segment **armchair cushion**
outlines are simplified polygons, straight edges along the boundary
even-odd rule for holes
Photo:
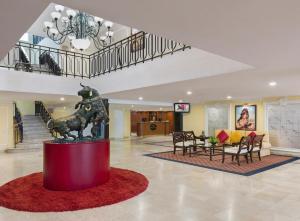
[[[231,133],[230,137],[231,143],[239,143],[241,139],[243,136],[240,132],[241,131],[234,130],[236,131],[231,131]]]
[[[239,147],[232,147],[228,148],[225,148],[224,152],[226,153],[237,154],[237,153],[239,149]],[[241,153],[240,151],[241,154],[246,153],[249,151],[246,149],[241,149]]]
[[[191,140],[188,141],[180,142],[179,142],[175,144],[176,146],[180,147],[184,147],[185,146],[186,147],[194,144],[195,143]]]
[[[220,143],[225,143],[225,142],[229,137],[229,136],[223,129],[217,136],[218,140],[219,138]]]

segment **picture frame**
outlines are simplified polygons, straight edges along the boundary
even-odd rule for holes
[[[252,131],[256,131],[257,123],[257,105],[235,105],[235,129],[238,130]]]

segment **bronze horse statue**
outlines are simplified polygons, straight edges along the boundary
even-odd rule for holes
[[[51,133],[54,134],[58,134],[64,138],[64,140],[68,140],[69,137],[73,138],[73,140],[79,139],[79,140],[83,138],[83,131],[90,123],[94,124],[91,130],[92,137],[94,138],[98,136],[99,124],[100,126],[101,122],[108,123],[109,119],[103,100],[100,96],[97,90],[84,85],[80,84],[83,88],[77,94],[82,97],[82,100],[75,105],[76,112],[71,115],[66,117],[60,118],[54,120],[52,119],[47,122],[47,126]],[[70,133],[73,131],[78,131],[78,137]],[[54,137],[58,138],[57,135]]]

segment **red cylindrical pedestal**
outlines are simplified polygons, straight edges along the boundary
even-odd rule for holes
[[[93,142],[69,143],[58,143],[44,142],[44,187],[51,190],[59,190],[64,191],[79,190],[96,186],[104,183],[109,180],[110,160],[110,145],[109,140],[100,140]]]

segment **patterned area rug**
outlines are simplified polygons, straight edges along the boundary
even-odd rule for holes
[[[177,151],[175,155],[171,150],[167,152],[163,152],[148,154],[144,155],[147,156],[167,160],[197,166],[216,170],[226,172],[232,173],[245,176],[250,176],[264,171],[269,170],[282,165],[292,162],[299,159],[298,157],[295,157],[276,155],[263,156],[261,161],[256,157],[254,157],[252,164],[249,159],[249,164],[246,163],[246,159],[244,157],[240,157],[240,166],[238,166],[237,162],[231,160],[231,156],[226,156],[224,164],[222,161],[222,156],[218,155],[219,156],[213,156],[212,161],[209,160],[209,156],[199,155],[193,155],[189,158],[188,154],[184,156],[182,155],[182,151]]]

